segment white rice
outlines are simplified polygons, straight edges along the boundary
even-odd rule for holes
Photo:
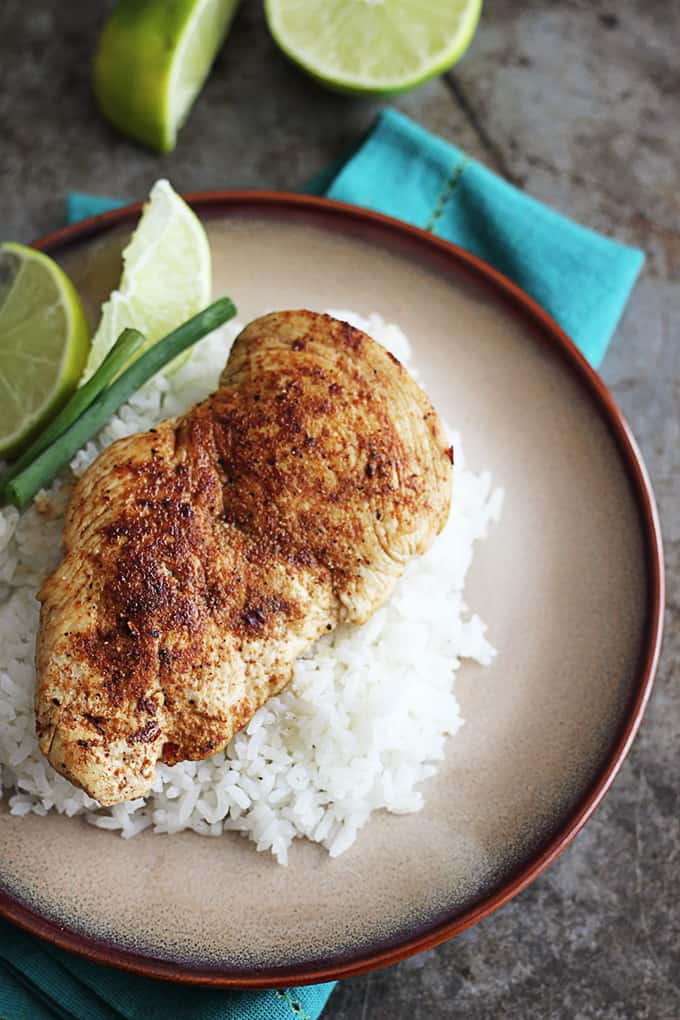
[[[294,680],[282,694],[271,699],[222,753],[204,761],[159,766],[152,795],[106,810],[55,772],[39,752],[33,724],[34,650],[39,608],[34,596],[41,580],[59,561],[63,511],[73,482],[108,443],[182,411],[214,389],[239,324],[230,324],[198,346],[189,362],[173,377],[158,376],[143,388],[77,456],[63,476],[22,515],[11,507],[0,512],[0,793],[8,797],[12,814],[84,814],[90,823],[130,837],[149,827],[161,834],[189,829],[213,837],[237,829],[285,865],[292,840],[301,835],[324,846],[334,858],[349,848],[373,811],[384,809],[394,813],[416,812],[423,807],[422,782],[435,774],[448,740],[463,724],[454,690],[456,673],[465,657],[487,665],[496,653],[485,637],[485,624],[465,606],[463,591],[475,544],[501,512],[502,492],[493,490],[489,473],[477,475],[465,467],[459,438],[455,436],[455,495],[450,522],[429,553],[410,564],[391,600],[362,627],[344,625],[323,639],[296,664]],[[366,319],[348,312],[333,312],[368,332],[408,365],[411,346],[401,330],[375,314]]]

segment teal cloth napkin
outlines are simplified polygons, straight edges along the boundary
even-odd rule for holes
[[[149,1020],[317,1020],[331,993],[334,983],[271,991],[230,991],[188,987],[141,977],[87,961],[36,939],[0,919],[0,1020]]]
[[[515,282],[553,316],[595,368],[600,364],[644,261],[643,253],[602,236],[579,225],[527,195],[449,143],[433,135],[392,108],[383,112],[366,140],[346,162],[321,175],[310,185],[313,191],[320,189],[330,198],[361,205],[408,222],[455,243],[485,261]]]
[[[493,265],[535,298],[563,327],[593,365],[599,365],[643,263],[643,254],[581,227],[529,197],[451,145],[390,108],[380,115],[372,131],[350,157],[328,168],[304,189],[389,214],[453,241]],[[0,1020],[53,1020],[54,1016],[82,1020],[259,1020],[317,1020],[334,984],[267,992],[229,992],[187,988],[141,978],[90,963],[35,940],[4,922],[0,922]],[[67,218],[70,223],[124,204],[119,200],[74,193],[68,197]]]

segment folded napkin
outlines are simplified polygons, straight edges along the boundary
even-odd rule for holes
[[[600,363],[644,260],[643,254],[585,229],[534,200],[455,148],[390,108],[381,114],[371,132],[349,159],[326,170],[305,190],[389,214],[453,241],[491,264],[519,285],[553,315],[595,367]],[[188,988],[142,978],[87,962],[34,939],[5,922],[0,922],[0,1020],[52,1020],[56,1017],[80,1020],[257,1020],[317,1020],[334,984],[267,992],[235,992]],[[70,223],[123,204],[120,200],[77,194],[68,196],[67,218]]]

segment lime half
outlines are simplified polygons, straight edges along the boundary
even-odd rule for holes
[[[72,283],[56,263],[44,254],[23,245],[6,242],[0,249],[0,405],[0,457],[18,453],[61,407],[75,389],[88,354],[90,334],[81,302]]]
[[[407,90],[446,70],[462,56],[471,41],[480,15],[483,0],[338,0],[265,0],[269,27],[275,40],[286,55],[320,82],[341,91],[368,94],[392,94]]]
[[[122,133],[158,151],[167,152],[175,147],[177,135],[206,79],[216,55],[222,45],[239,0],[119,0],[101,35],[94,66],[94,89],[101,111]]]
[[[210,247],[204,228],[196,215],[166,180],[159,180],[153,187],[136,230],[123,253],[123,272],[119,286],[103,306],[101,318],[94,337],[84,376],[88,378],[98,367],[124,328],[133,327],[144,333],[147,342],[137,356],[186,320],[200,311],[210,302],[212,286]],[[171,364],[176,368],[190,356],[188,352]]]

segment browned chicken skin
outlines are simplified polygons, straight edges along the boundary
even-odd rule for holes
[[[306,310],[270,314],[251,323],[237,338],[216,393],[182,417],[117,442],[103,452],[75,487],[66,515],[63,563],[44,583],[37,660],[36,715],[41,748],[55,768],[104,805],[145,795],[153,784],[155,763],[205,758],[224,747],[259,707],[290,681],[295,658],[342,619],[362,623],[388,598],[408,559],[425,551],[448,519],[452,456],[434,408],[403,367],[377,343],[347,324]]]

